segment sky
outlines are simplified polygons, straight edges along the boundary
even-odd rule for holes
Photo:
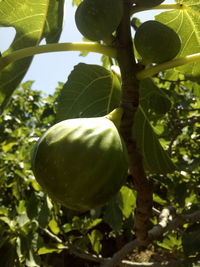
[[[71,51],[67,52],[61,52],[41,54],[35,56],[29,69],[22,82],[30,80],[34,80],[35,81],[32,87],[33,89],[42,91],[46,94],[52,94],[57,86],[59,81],[62,82],[66,82],[68,76],[73,69],[75,65],[81,62],[91,64],[100,64],[100,59],[101,55],[93,53],[89,53],[86,57],[79,56],[81,52],[74,52]],[[71,6],[71,1],[66,0],[64,21],[62,34],[59,42],[81,42],[82,38],[81,34],[77,30],[74,19],[74,15],[76,8]],[[0,50],[1,52],[5,51],[10,45],[15,35],[15,30],[12,28],[0,28],[0,37],[1,35]],[[162,11],[146,11],[137,14],[137,17],[143,22],[147,20],[154,19],[155,15]],[[173,0],[166,0],[165,3],[173,3]]]

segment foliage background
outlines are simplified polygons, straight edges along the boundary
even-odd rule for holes
[[[65,266],[71,261],[76,262],[77,266],[89,266],[90,262],[74,258],[73,254],[87,252],[94,254],[100,254],[106,257],[110,256],[123,245],[134,237],[133,227],[133,215],[132,211],[135,206],[135,194],[130,181],[121,189],[120,193],[103,208],[80,214],[66,209],[51,201],[41,189],[35,180],[30,168],[30,156],[33,146],[40,135],[51,125],[55,122],[55,108],[62,83],[56,90],[54,95],[43,96],[40,92],[31,89],[32,81],[21,84],[11,99],[9,107],[1,118],[0,124],[1,132],[1,152],[0,171],[1,175],[0,220],[1,235],[0,252],[1,256],[0,261],[0,266]],[[154,205],[158,210],[164,206],[175,206],[179,212],[190,212],[196,209],[200,201],[199,172],[199,150],[200,134],[198,125],[200,120],[196,115],[199,111],[199,85],[182,79],[177,75],[173,82],[166,78],[171,73],[165,73],[162,78],[155,78],[155,83],[166,92],[172,103],[171,109],[163,112],[163,104],[160,109],[152,102],[149,109],[149,117],[153,126],[156,130],[163,145],[168,146],[168,153],[172,156],[173,160],[182,171],[167,175],[149,174],[150,179],[154,180]],[[172,254],[176,260],[185,255],[195,256],[198,252],[200,243],[199,232],[199,223],[190,227],[186,225],[177,232],[166,235],[163,240],[155,244],[155,249],[165,254]],[[160,112],[155,114],[155,109]]]
[[[74,52],[65,52],[49,53],[35,56],[30,67],[23,80],[24,83],[28,80],[34,80],[34,85],[33,83],[32,88],[37,90],[39,88],[44,92],[49,93],[47,94],[53,93],[58,81],[65,82],[67,77],[70,73],[74,66],[81,61],[81,62],[90,64],[94,63],[96,64],[100,63],[101,56],[97,54],[93,53],[89,53],[86,57],[80,57],[80,52]],[[62,33],[59,42],[82,42],[82,36],[77,29],[75,24],[74,17],[76,6],[72,6],[71,1],[65,1],[65,10],[64,21],[62,29]],[[14,38],[16,33],[14,28],[9,27],[0,27],[0,35],[5,37],[1,39],[0,46],[0,52],[6,51],[12,42]],[[155,15],[161,11],[155,10],[142,12],[137,14],[137,17],[142,21],[153,19]],[[167,0],[166,3],[172,3],[175,1]],[[45,42],[43,39],[40,44],[44,44]]]
[[[23,73],[18,73],[19,63],[11,66],[3,73],[1,90],[2,98],[6,97],[9,103],[0,119],[1,138],[0,147],[0,246],[0,266],[12,267],[25,266],[42,266],[46,267],[65,266],[98,266],[99,255],[104,258],[110,257],[124,245],[135,237],[133,226],[136,195],[132,181],[129,178],[118,194],[103,207],[83,213],[73,212],[52,202],[39,186],[32,174],[30,162],[32,148],[39,136],[48,128],[58,120],[68,117],[103,115],[118,105],[120,94],[120,84],[116,73],[95,65],[80,64],[76,66],[65,84],[60,83],[54,94],[45,96],[40,92],[32,89],[33,81],[22,83],[10,98],[12,92],[19,79],[13,80],[8,79],[14,72],[22,78]],[[200,145],[200,121],[199,117],[200,103],[200,90],[198,81],[193,81],[173,70],[160,73],[141,82],[140,93],[140,104],[136,117],[136,126],[134,132],[139,147],[143,154],[147,175],[153,184],[154,194],[154,211],[160,210],[165,206],[174,206],[179,213],[191,213],[199,208],[200,189],[199,185],[200,169],[199,149]],[[154,243],[148,252],[151,252],[148,260],[177,260],[199,256],[200,238],[200,226],[198,222],[191,225],[185,224],[176,231],[164,235],[162,240]],[[18,31],[17,38],[8,52],[22,47],[39,43],[44,37],[49,44],[55,36],[54,42],[60,33],[60,24],[56,26],[50,18],[44,16],[37,23],[44,25],[42,20],[46,18],[51,24],[50,31],[43,26],[43,32],[38,25],[33,23],[33,27],[39,28],[41,35],[33,36],[28,27],[20,22],[16,27]],[[60,99],[60,94],[65,104],[68,98],[68,89],[74,90],[74,80],[82,79],[81,73],[85,73],[85,69],[92,75],[96,90],[101,89],[100,105],[96,105],[96,95],[92,86],[86,91],[75,110],[70,113]],[[74,100],[82,94],[82,90],[90,83],[91,79],[86,79]],[[198,1],[192,0],[188,5],[193,15]],[[102,65],[109,70],[110,62],[102,56]],[[10,24],[10,20],[6,16],[0,21],[4,25]],[[159,20],[169,20],[169,13],[165,16],[158,17]],[[152,219],[152,225],[157,223],[156,211]],[[106,75],[104,83],[98,83],[98,79]],[[31,60],[29,59],[22,64],[26,69]],[[193,38],[192,42],[196,49],[198,40]],[[192,47],[188,46],[183,52],[187,54]],[[9,81],[9,91],[5,85],[4,81]],[[132,256],[141,255],[137,250]],[[195,36],[198,36],[198,31],[194,28]],[[194,64],[194,68],[198,73],[198,67]],[[190,262],[185,266],[195,266]],[[1,8],[5,3],[0,1]],[[195,22],[199,16],[194,16]],[[19,41],[23,36],[24,42]],[[28,38],[25,33],[31,34]],[[111,94],[114,88],[115,94]],[[88,96],[92,96],[92,102]],[[67,108],[71,108],[69,102]]]

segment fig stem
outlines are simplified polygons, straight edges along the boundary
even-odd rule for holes
[[[115,125],[118,130],[119,130],[121,122],[121,121],[123,114],[123,109],[121,108],[117,108],[115,109],[104,117],[112,121]]]

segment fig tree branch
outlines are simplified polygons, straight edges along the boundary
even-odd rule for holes
[[[135,188],[137,192],[137,196],[134,223],[134,229],[138,239],[145,243],[148,235],[149,225],[152,209],[152,191],[148,180],[147,180],[143,166],[143,161],[136,144],[136,142],[133,136],[132,131],[134,123],[134,117],[139,104],[139,82],[135,75],[139,67],[135,60],[134,55],[131,33],[130,18],[130,10],[132,5],[131,1],[124,0],[124,14],[121,22],[117,30],[116,41],[116,45],[118,49],[117,58],[119,65],[121,74],[122,86],[122,91],[121,106],[124,112],[120,128],[120,132],[126,144],[129,157],[129,166]]]
[[[41,228],[40,229],[44,232],[53,240],[57,243],[58,243],[62,244],[63,242],[59,237],[55,235],[47,229]]]
[[[80,258],[94,262],[96,262],[100,263],[106,261],[107,259],[100,257],[97,256],[90,253],[88,253],[80,249],[75,247],[75,246],[67,244],[61,239],[57,236],[55,235],[47,229],[45,229],[41,228],[41,229],[48,237],[59,245],[58,247],[56,246],[55,248],[59,250],[67,250],[69,253],[74,255]]]
[[[159,223],[152,228],[148,233],[149,237],[149,243],[162,237],[165,232],[175,230],[179,227],[184,225],[185,223],[189,223],[200,222],[200,209],[195,212],[191,214],[177,214],[175,213],[175,209],[171,207],[167,208],[164,208],[159,217]],[[118,252],[114,254],[113,258],[109,261],[108,261],[101,265],[101,267],[114,267],[118,265],[126,256],[132,252],[134,248],[139,247],[142,243],[137,239],[134,240],[128,243],[123,247]],[[174,219],[171,219],[171,215],[172,217]]]
[[[94,52],[98,53],[111,57],[116,57],[116,49],[112,47],[91,42],[92,43],[87,42],[89,43],[59,43],[42,45],[20,49],[13,52],[4,56],[0,57],[0,70],[4,68],[8,65],[18,60],[35,55],[43,53],[69,51]]]
[[[82,250],[71,245],[66,244],[64,241],[52,233],[47,229],[40,228],[45,232],[51,239],[61,245],[55,248],[62,250],[66,250],[70,253],[80,258],[94,262],[101,263],[101,267],[115,267],[122,264],[127,264],[127,266],[144,266],[161,267],[156,263],[136,263],[123,260],[128,254],[132,252],[133,249],[140,246],[141,242],[137,239],[134,240],[128,243],[121,249],[116,253],[114,255],[112,259],[100,257],[86,252]],[[158,224],[153,227],[148,233],[150,237],[150,241],[160,239],[164,233],[168,231],[175,230],[186,223],[200,222],[200,209],[191,214],[176,214],[176,210],[172,207],[167,207],[160,212]],[[179,261],[171,262],[168,264],[161,264],[165,267],[177,266],[181,263],[188,263],[188,260]],[[199,256],[197,256],[192,262],[199,260]]]
[[[128,261],[125,260],[121,262],[124,264],[119,266],[126,267],[178,267],[187,266],[191,266],[192,263],[195,263],[200,260],[200,255],[198,255],[198,256],[181,260],[172,260],[166,263],[150,262],[144,262],[140,263]]]

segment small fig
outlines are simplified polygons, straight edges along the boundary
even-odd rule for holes
[[[142,58],[145,64],[154,63],[161,63],[173,59],[179,53],[181,46],[181,41],[177,33],[171,28],[157,21],[146,21],[136,30],[135,37],[134,41],[136,49]]]
[[[111,35],[117,28],[121,20],[123,12],[123,7],[122,0],[83,0],[76,10],[75,17],[76,25],[79,31],[87,38],[93,41],[106,40],[110,39]]]

